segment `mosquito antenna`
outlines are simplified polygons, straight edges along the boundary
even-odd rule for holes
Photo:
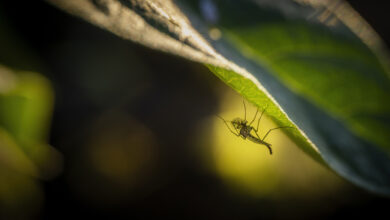
[[[287,126],[283,126],[281,127],[277,127],[269,130],[265,135],[262,140],[263,142],[267,136],[271,131],[284,128],[293,128],[295,127]]]
[[[237,134],[231,130],[231,129],[228,125],[227,121],[225,119],[218,115],[215,116],[219,117],[222,121],[223,119],[223,121],[229,130],[231,132],[237,136],[239,136],[239,134]]]
[[[262,117],[268,106],[268,104],[263,110],[258,121],[257,127],[256,130],[257,132],[259,125],[260,121]]]

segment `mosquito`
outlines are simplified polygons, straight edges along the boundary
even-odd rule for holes
[[[270,129],[264,136],[263,138],[260,138],[258,134],[258,130],[260,122],[261,119],[267,107],[265,107],[261,113],[260,117],[258,120],[257,126],[255,129],[252,125],[256,118],[259,111],[259,108],[258,108],[252,121],[248,124],[248,122],[246,119],[246,109],[245,102],[243,99],[244,111],[244,119],[238,118],[236,118],[231,121],[227,121],[223,118],[222,117],[217,115],[220,119],[222,119],[230,131],[231,132],[238,137],[245,139],[243,140],[248,139],[253,142],[259,144],[266,146],[269,150],[269,151],[272,156],[272,151],[271,144],[265,141],[265,138],[269,135],[271,131],[284,128],[294,128],[290,126],[283,126]],[[234,128],[235,132],[231,129],[228,123],[229,122],[230,122]],[[255,134],[255,136],[251,133],[251,132]]]

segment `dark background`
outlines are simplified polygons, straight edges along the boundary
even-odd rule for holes
[[[152,50],[122,39],[55,8],[43,1],[1,1],[0,12],[15,35],[22,44],[15,47],[26,48],[31,52],[23,54],[1,52],[1,62],[11,67],[37,71],[49,78],[53,85],[56,98],[49,143],[64,155],[64,165],[63,172],[53,180],[43,181],[44,201],[42,209],[32,215],[32,219],[64,219],[101,217],[108,218],[159,217],[164,216],[189,218],[237,219],[280,218],[331,218],[336,217],[353,218],[365,216],[388,216],[389,199],[373,195],[352,186],[351,193],[364,198],[358,202],[342,201],[337,209],[330,210],[307,203],[288,201],[275,205],[275,201],[264,199],[257,199],[240,196],[225,189],[221,181],[198,165],[193,155],[194,130],[200,120],[218,111],[219,91],[229,89],[203,66],[175,56]],[[89,146],[95,141],[105,141],[101,134],[111,133],[117,139],[129,140],[123,130],[143,130],[145,126],[154,133],[153,149],[158,152],[153,160],[153,175],[134,175],[141,180],[130,187],[113,182],[94,173],[88,162]],[[388,21],[388,6],[370,1],[349,1],[352,5],[377,31],[389,45],[390,36]],[[330,200],[318,202],[318,206],[334,201]],[[132,122],[130,128],[126,125],[128,121]],[[21,56],[27,62],[20,62]],[[306,207],[313,210],[305,212]]]

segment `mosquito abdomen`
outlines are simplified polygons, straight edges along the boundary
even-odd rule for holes
[[[270,153],[271,155],[272,153],[272,151],[271,144],[268,143],[259,139],[260,138],[257,138],[251,135],[250,134],[247,138],[253,142],[264,145],[269,149]]]

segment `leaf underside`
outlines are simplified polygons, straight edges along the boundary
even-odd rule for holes
[[[342,176],[356,184],[374,192],[390,195],[390,105],[389,101],[390,87],[388,65],[383,63],[383,47],[380,53],[376,51],[374,44],[362,43],[368,40],[361,36],[376,36],[369,28],[365,28],[366,35],[350,28],[352,23],[332,15],[330,8],[304,4],[286,1],[281,4],[267,3],[266,7],[256,0],[238,1],[189,1],[166,1],[158,0],[132,1],[110,0],[99,1],[85,0],[48,0],[60,7],[120,36],[148,46],[175,54],[207,65],[212,72],[252,103],[261,108],[268,105],[267,114],[279,125],[297,127],[283,131],[305,152],[319,162],[331,168]],[[221,38],[212,40],[209,34],[210,28],[221,32]],[[359,17],[355,15],[354,20],[361,23],[360,28],[369,26]],[[339,4],[345,8],[345,1],[339,1],[337,5],[332,5],[335,12]],[[328,17],[319,21],[326,12]]]
[[[208,67],[221,79],[251,102],[261,108],[269,104],[267,113],[279,126],[294,126],[291,121],[297,126],[297,130],[289,129],[284,131],[300,148],[319,162],[323,162],[345,178],[369,190],[390,195],[390,104],[389,99],[390,89],[389,74],[374,53],[345,27],[339,25],[337,30],[327,27],[320,23],[312,23],[299,19],[287,19],[273,10],[261,8],[249,2],[237,4],[231,1],[217,5],[219,21],[211,26],[220,29],[223,38],[211,42],[223,56],[246,69],[264,87],[265,91],[250,80],[237,73],[219,67]],[[207,21],[199,10],[199,17],[192,18],[194,23],[204,22],[202,26],[207,26]],[[273,100],[268,98],[267,92],[274,98],[281,108],[271,104]],[[207,29],[202,30],[207,34]]]

